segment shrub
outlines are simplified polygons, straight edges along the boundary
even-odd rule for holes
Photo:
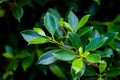
[[[41,27],[34,27],[33,30],[27,30],[20,32],[23,37],[28,43],[28,45],[35,44],[43,45],[47,45],[48,49],[46,49],[46,52],[41,55],[38,60],[36,64],[43,65],[48,65],[49,68],[53,74],[54,74],[60,78],[69,80],[71,79],[76,80],[84,79],[89,80],[97,80],[111,79],[116,76],[120,75],[120,69],[118,65],[119,61],[118,58],[114,58],[119,54],[120,50],[120,49],[118,49],[117,41],[115,40],[119,40],[119,36],[118,32],[111,27],[107,27],[107,32],[101,30],[103,29],[98,27],[100,26],[92,25],[90,24],[89,19],[91,19],[90,14],[85,15],[79,20],[77,16],[70,10],[67,15],[65,19],[60,16],[59,12],[56,12],[58,11],[52,9],[48,9],[48,10],[44,16],[43,20],[43,24],[45,24]],[[108,22],[103,25],[111,26],[115,24],[112,24],[114,23]]]

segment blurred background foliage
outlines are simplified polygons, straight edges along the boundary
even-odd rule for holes
[[[91,18],[88,22],[89,25],[94,25],[95,28],[102,34],[108,32],[120,32],[120,0],[0,0],[0,80],[61,80],[61,79],[55,76],[50,70],[47,66],[37,65],[35,65],[37,60],[42,53],[54,47],[54,45],[50,46],[50,47],[46,45],[28,45],[24,40],[20,34],[20,31],[31,29],[34,27],[41,27],[43,22],[42,20],[44,15],[48,9],[49,8],[55,9],[56,10],[60,13],[62,17],[64,17],[68,10],[72,9],[75,14],[80,18],[85,14],[87,13],[91,14]],[[116,45],[114,41],[111,45],[115,50],[120,52],[120,41],[119,43],[120,37],[120,33],[119,33],[116,39],[117,44]],[[69,66],[61,62],[61,64],[64,64],[64,68],[65,67]],[[71,78],[69,74],[67,74],[70,78]],[[70,72],[65,72],[68,73]]]

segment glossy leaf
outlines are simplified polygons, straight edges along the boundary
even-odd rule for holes
[[[54,54],[53,54],[57,59],[65,61],[69,61],[74,59],[77,58],[77,55],[74,53],[68,50],[62,49],[60,50],[59,50]]]
[[[105,37],[98,37],[94,39],[90,42],[89,43],[86,48],[86,51],[92,51],[96,50],[96,49],[101,47],[107,40],[109,38]]]
[[[85,69],[85,65],[83,61],[83,66],[82,70],[77,73],[76,72],[73,68],[71,68],[71,72],[73,80],[76,80],[80,78],[84,73],[86,68]]]
[[[117,40],[120,40],[120,29],[119,25],[111,23],[106,24],[107,26],[107,31],[110,32],[118,32],[117,36],[116,37]]]
[[[91,54],[86,57],[87,61],[94,63],[100,62],[101,60],[101,56],[98,54]]]
[[[20,22],[24,12],[23,13],[23,8],[20,6],[16,4],[16,6],[15,4],[13,8],[12,9],[12,13],[15,18]]]
[[[83,67],[83,62],[81,58],[79,59],[75,59],[72,63],[72,67],[75,72],[75,74],[80,73],[78,72],[82,71]]]
[[[84,28],[83,28],[79,30],[78,30],[77,34],[80,36],[82,36],[89,32],[91,32],[93,29],[93,27],[86,27]]]
[[[62,71],[57,65],[53,64],[49,66],[50,70],[57,76],[61,78],[66,78],[65,74],[62,72]]]
[[[58,11],[51,8],[50,9],[49,7],[48,12],[54,16],[59,20],[61,17]]]
[[[45,13],[47,14],[44,16],[44,24],[46,28],[51,35],[54,35],[56,30],[57,25],[55,19],[55,17],[49,13]]]
[[[92,30],[87,31],[85,34],[80,36],[79,31],[81,31],[81,33],[84,29],[85,28],[81,28],[78,32],[78,36],[79,35],[81,40],[84,46],[85,45],[87,44],[89,39],[90,39],[92,32]],[[84,32],[83,31],[83,33],[84,33]]]
[[[53,63],[58,59],[56,58],[55,58],[53,54],[58,50],[51,50],[46,52],[41,56],[40,56],[37,62],[37,64],[48,65]]]
[[[99,65],[99,71],[101,74],[104,70],[105,72],[106,66],[107,68],[107,63],[105,61],[101,61]]]
[[[107,41],[103,44],[105,45],[109,43],[117,36],[118,32],[110,32],[104,35],[104,36],[108,37]]]
[[[75,30],[78,24],[78,19],[76,15],[71,11],[70,12],[68,15],[68,22],[72,28],[74,30]]]
[[[61,36],[59,37],[63,36],[63,33],[61,27],[59,26],[59,22],[61,17],[57,10],[55,10],[51,8],[49,8],[48,11],[48,13],[52,14],[54,17],[57,25],[56,30],[55,36],[56,35],[57,37]]]
[[[79,22],[76,28],[76,32],[78,30],[85,25],[88,20],[90,16],[89,14],[84,16],[83,16]]]
[[[40,35],[42,36],[46,36],[44,31],[40,28],[33,28],[35,32],[36,32]]]
[[[29,56],[25,58],[24,58],[22,62],[22,67],[25,72],[32,64],[34,60],[33,57],[33,56]]]
[[[37,38],[41,38],[43,36],[38,35],[34,30],[27,30],[20,32],[23,38],[28,42],[32,40]]]
[[[29,44],[40,44],[44,43],[48,41],[46,38],[37,38],[35,39],[31,40],[30,39]]]
[[[79,48],[82,44],[82,42],[77,34],[75,34],[71,32],[69,32],[69,39],[75,49],[79,49]]]

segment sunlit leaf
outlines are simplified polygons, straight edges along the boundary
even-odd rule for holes
[[[72,63],[72,67],[75,72],[75,74],[76,74],[81,71],[82,71],[83,67],[83,62],[81,58],[79,59],[75,59]]]
[[[101,74],[104,70],[105,72],[106,66],[107,68],[107,63],[105,61],[101,61],[99,65],[99,71]]]
[[[83,16],[79,22],[76,28],[76,32],[78,30],[85,25],[85,24],[88,20],[90,16],[90,14]]]
[[[13,54],[8,52],[4,53],[3,52],[3,56],[6,58],[10,59],[14,58]]]
[[[46,38],[37,38],[35,39],[31,40],[30,39],[29,44],[40,44],[44,43],[48,41]]]
[[[85,69],[85,65],[83,61],[83,65],[81,69],[82,69],[82,70],[76,73],[76,71],[72,68],[71,67],[71,72],[73,80],[76,80],[80,78],[84,73],[86,68]],[[77,61],[78,63],[79,61],[80,60]],[[82,61],[80,61],[80,62],[81,62]],[[79,63],[78,64],[79,66]]]
[[[89,62],[96,63],[101,61],[101,56],[98,54],[91,54],[86,57],[86,58]]]
[[[36,32],[40,35],[42,36],[46,36],[44,31],[40,28],[33,28],[35,32]]]

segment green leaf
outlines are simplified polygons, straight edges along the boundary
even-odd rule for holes
[[[110,23],[105,24],[107,25],[107,31],[110,32],[118,32],[118,35],[116,37],[117,40],[120,40],[120,26],[116,24]]]
[[[53,63],[57,60],[54,56],[53,54],[58,50],[51,50],[46,52],[41,56],[40,56],[37,62],[37,64],[48,65]]]
[[[8,52],[4,53],[3,52],[3,56],[6,58],[10,59],[14,58],[13,54]]]
[[[63,36],[62,28],[59,26],[59,22],[61,17],[58,11],[51,8],[49,8],[47,12],[53,15],[55,19],[57,25],[56,30],[55,36],[56,35],[57,37],[61,36],[59,37]]]
[[[61,78],[66,78],[65,74],[62,72],[62,71],[57,65],[53,64],[49,66],[50,70],[57,76]]]
[[[101,77],[96,80],[105,80]]]
[[[120,22],[120,14],[118,15],[117,16],[113,21],[114,23],[119,22]]]
[[[79,54],[83,54],[83,48],[81,46],[79,49]]]
[[[84,56],[86,58],[90,53],[87,51],[86,51],[81,55]]]
[[[72,63],[72,67],[75,72],[75,74],[76,74],[81,71],[83,70],[83,63],[82,58],[78,58],[80,59],[75,59]]]
[[[27,30],[20,32],[23,37],[25,40],[25,41],[29,42],[34,39],[38,38],[42,38],[43,37],[39,35],[33,30]]]
[[[88,65],[86,65],[86,67],[85,71],[84,76],[95,76],[96,74],[96,73],[93,67],[92,67]]]
[[[81,32],[85,30],[85,28],[82,28],[78,31],[78,34],[80,36],[80,38],[83,44],[83,45],[86,45],[86,43],[88,43],[88,41],[92,33],[92,29],[86,32],[85,32],[85,34],[82,34],[82,33],[81,34],[79,34],[79,31],[81,31]],[[83,33],[84,33],[84,32]]]
[[[31,2],[33,0],[19,0],[17,3],[21,6],[23,6]]]
[[[101,61],[99,65],[99,71],[101,74],[104,70],[105,72],[106,66],[107,68],[107,63],[105,61]]]
[[[4,17],[5,13],[5,9],[4,9],[0,7],[0,18],[3,17]]]
[[[20,61],[16,60],[11,63],[10,64],[11,68],[15,71],[17,70],[19,62],[18,64],[18,62]]]
[[[25,72],[32,64],[34,60],[33,56],[29,56],[25,58],[24,58],[22,62],[22,67]]]
[[[104,35],[104,36],[108,37],[107,41],[103,44],[106,45],[109,43],[117,36],[118,32],[110,32]]]
[[[24,50],[23,50],[15,56],[17,57],[15,58],[22,59],[26,57],[31,55],[30,54],[28,51]]]
[[[42,36],[46,36],[44,31],[40,28],[33,28],[35,32],[36,32],[40,35]]]
[[[91,54],[86,57],[87,61],[94,63],[100,62],[101,60],[101,56],[98,54]]]
[[[16,6],[15,4],[13,8],[12,9],[12,13],[15,18],[20,22],[24,12],[23,13],[23,8],[20,6],[16,4]]]
[[[68,16],[68,22],[72,28],[74,30],[75,30],[78,24],[78,19],[76,15],[71,11],[70,12]]]
[[[51,8],[49,8],[47,12],[48,12],[54,16],[59,20],[61,17],[58,11]]]
[[[120,68],[113,68],[109,70],[106,74],[107,77],[114,77],[120,75]]]
[[[71,32],[73,32],[73,30],[70,25],[66,22],[65,22],[63,18],[61,18],[59,24],[60,22],[60,26],[64,27],[66,29]]]
[[[92,32],[93,28],[94,27],[92,27],[88,26],[90,27],[85,27],[79,30],[78,30],[77,34],[80,36],[82,36],[89,32]]]
[[[48,41],[46,38],[37,38],[35,39],[31,40],[30,39],[29,44],[40,44],[44,43]]]
[[[59,50],[54,54],[53,54],[57,59],[65,61],[69,61],[74,59],[77,58],[77,55],[74,53],[68,50],[62,49],[60,50]]]
[[[82,42],[77,34],[75,34],[71,32],[67,33],[69,34],[69,39],[75,49],[79,49],[79,48],[82,44]]]
[[[114,55],[113,53],[113,49],[109,48],[105,48],[105,51],[97,51],[95,52],[101,55],[99,56],[103,57],[101,58],[110,57]]]
[[[13,50],[11,46],[9,45],[5,45],[5,51],[9,53],[13,53]]]
[[[0,4],[4,2],[9,1],[7,0],[0,0]]]
[[[77,73],[76,72],[73,68],[71,68],[71,72],[73,80],[77,80],[78,79],[84,74],[85,70],[85,65],[83,61],[83,66],[82,70]],[[79,63],[78,64],[79,66]]]
[[[44,24],[46,28],[51,35],[54,35],[56,30],[57,25],[55,17],[49,13],[46,13],[45,17],[44,18]]]
[[[107,40],[109,38],[105,37],[98,37],[94,39],[87,45],[86,50],[87,51],[92,51],[96,50],[96,49],[101,47]]]
[[[94,2],[96,2],[100,7],[101,0],[94,0]]]
[[[85,25],[88,20],[90,16],[90,14],[83,16],[79,22],[76,28],[76,33],[77,31],[78,30]]]

